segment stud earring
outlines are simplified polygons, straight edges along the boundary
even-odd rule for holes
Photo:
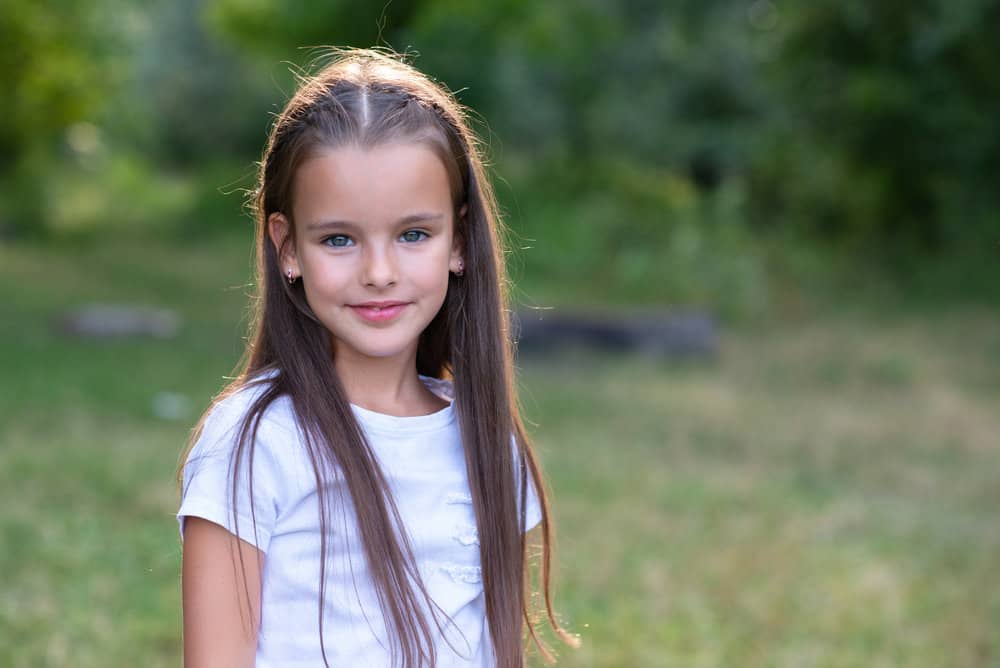
[[[464,261],[459,259],[458,264],[458,269],[454,272],[456,276],[460,277],[464,275]]]
[[[293,277],[291,268],[290,270],[289,268],[286,273],[288,284],[290,285],[294,284],[294,283],[296,279]]]

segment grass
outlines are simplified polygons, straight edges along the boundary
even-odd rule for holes
[[[960,320],[871,322],[829,317],[818,323],[786,323],[782,331],[746,333],[728,338],[719,361],[703,367],[681,369],[630,361],[546,365],[528,372],[540,437],[560,502],[564,603],[571,624],[585,635],[584,649],[567,655],[571,666],[992,666],[1000,662],[1000,596],[985,585],[1000,564],[998,415],[995,409],[1000,387],[1000,320],[991,315],[967,313]]]
[[[937,313],[813,308],[810,315],[727,332],[716,361],[680,365],[634,358],[592,358],[575,352],[551,359],[521,358],[523,401],[554,489],[561,558],[557,605],[570,628],[584,637],[581,650],[563,650],[560,665],[575,667],[982,667],[1000,665],[1000,593],[991,580],[1000,566],[1000,403],[1000,313],[969,308]],[[200,245],[150,244],[124,239],[99,247],[0,246],[0,570],[0,666],[171,666],[180,664],[180,546],[176,534],[173,473],[195,412],[175,422],[155,417],[152,405],[161,391],[183,394],[196,410],[209,400],[239,356],[249,248],[221,237]],[[177,309],[186,319],[177,339],[109,343],[62,338],[51,323],[64,308],[83,302],[134,302]]]

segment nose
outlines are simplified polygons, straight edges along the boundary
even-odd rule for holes
[[[385,246],[378,244],[372,244],[367,247],[363,255],[362,279],[365,286],[381,289],[393,286],[397,280],[397,264],[395,255],[391,245]]]

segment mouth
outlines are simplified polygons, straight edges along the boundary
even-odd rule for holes
[[[368,302],[356,304],[349,304],[350,308],[361,317],[367,321],[376,322],[383,322],[391,320],[401,313],[409,303],[396,301],[381,301],[379,302]]]

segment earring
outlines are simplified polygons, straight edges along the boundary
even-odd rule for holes
[[[464,261],[460,259],[458,262],[458,269],[454,272],[456,276],[460,277],[464,275]]]
[[[294,283],[296,279],[293,277],[291,268],[290,270],[289,268],[286,273],[288,284],[290,285],[294,284]]]

